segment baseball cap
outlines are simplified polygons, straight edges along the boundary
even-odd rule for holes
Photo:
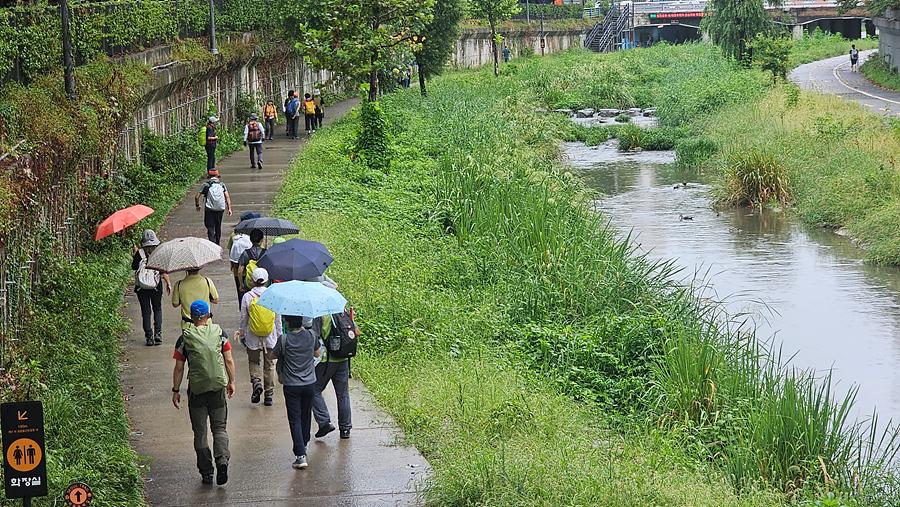
[[[211,123],[215,123],[219,121],[219,119],[215,116],[213,115],[208,118],[208,121]]]
[[[258,119],[258,118],[256,114],[251,114],[253,115],[250,115],[249,119],[254,121]]]
[[[251,276],[254,282],[259,283],[264,283],[268,281],[268,273],[266,269],[258,267],[252,271]]]
[[[191,317],[194,319],[202,318],[209,314],[209,306],[207,302],[202,300],[196,300],[191,304],[190,309]]]
[[[220,176],[219,175],[219,171],[216,169],[209,169],[207,175],[208,173],[208,177]]]
[[[244,211],[240,216],[240,221],[250,220],[251,219],[260,218],[259,214],[253,211]]]

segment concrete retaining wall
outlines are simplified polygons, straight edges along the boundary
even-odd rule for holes
[[[879,30],[879,54],[883,56],[888,63],[897,71],[900,67],[900,9],[887,10],[884,17],[877,17],[873,20],[875,25]]]
[[[451,57],[450,65],[455,68],[470,68],[492,63],[491,42],[490,29],[464,29],[457,43],[456,51]],[[536,27],[533,29],[502,32],[504,43],[510,47],[512,57],[520,56],[524,53],[541,54],[540,39],[540,30]],[[574,47],[582,47],[585,35],[585,30],[545,30],[545,54],[550,54]]]

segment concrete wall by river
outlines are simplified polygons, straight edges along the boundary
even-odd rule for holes
[[[891,9],[886,11],[884,17],[877,17],[873,20],[876,26],[879,30],[879,54],[883,56],[888,63],[896,70],[900,67],[900,9]]]
[[[491,48],[491,38],[489,29],[467,29],[462,32],[456,46],[456,51],[451,57],[450,65],[455,68],[470,68],[488,64],[492,62]],[[540,32],[535,23],[535,28],[523,30],[512,30],[502,32],[504,43],[509,45],[513,58],[527,53],[541,55]],[[582,47],[586,31],[579,29],[567,30],[545,30],[544,34],[545,44],[545,54],[550,54],[575,47]]]

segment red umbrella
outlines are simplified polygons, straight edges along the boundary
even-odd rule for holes
[[[117,211],[107,218],[99,225],[95,236],[95,240],[99,240],[105,237],[116,233],[123,230],[128,227],[135,224],[144,218],[152,214],[154,210],[148,206],[142,205],[136,205]]]

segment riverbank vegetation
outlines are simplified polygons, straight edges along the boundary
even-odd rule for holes
[[[774,352],[710,303],[674,282],[672,265],[652,262],[614,234],[590,208],[591,192],[561,163],[558,141],[575,135],[567,117],[538,111],[563,107],[656,107],[663,124],[701,134],[678,141],[675,146],[712,165],[727,142],[704,131],[710,114],[773,99],[768,77],[724,60],[714,47],[694,45],[631,51],[602,56],[578,52],[508,64],[498,79],[486,69],[449,74],[434,80],[427,99],[410,90],[382,98],[394,158],[382,172],[354,159],[352,142],[359,119],[348,119],[317,134],[297,160],[276,203],[277,212],[298,222],[306,237],[325,242],[336,256],[332,274],[359,310],[367,341],[355,370],[402,425],[408,439],[428,457],[435,472],[426,498],[439,505],[774,505],[837,498],[835,505],[889,505],[898,490],[890,460],[897,447],[892,434],[848,420],[854,397],[831,389],[830,381],[787,367]]]
[[[889,90],[900,91],[900,73],[892,70],[889,64],[879,54],[875,53],[868,58],[860,67],[860,71],[871,81],[881,87]]]

